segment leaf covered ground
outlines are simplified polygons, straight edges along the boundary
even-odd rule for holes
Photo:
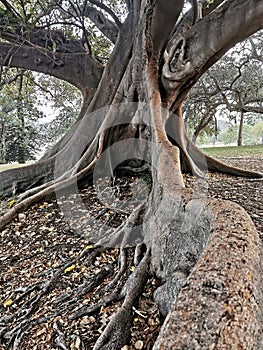
[[[126,248],[127,265],[117,280],[116,277],[120,271],[119,248],[111,247],[105,250],[94,247],[94,237],[103,224],[113,228],[119,226],[137,204],[146,197],[151,185],[150,180],[146,175],[142,177],[125,177],[117,179],[111,192],[104,183],[99,199],[93,187],[84,187],[81,191],[82,204],[75,202],[74,195],[65,200],[66,206],[62,210],[56,199],[36,205],[21,215],[6,227],[0,234],[1,239],[0,252],[0,349],[12,349],[11,344],[19,344],[17,350],[29,349],[91,349],[111,318],[120,307],[122,300],[111,301],[111,289],[120,290],[136,267],[136,253],[133,248]],[[205,195],[231,200],[244,206],[251,216],[262,238],[263,238],[263,224],[262,181],[231,177],[218,174],[209,174],[207,183],[199,188],[198,180],[188,175],[184,176],[188,186],[203,191]],[[133,321],[131,329],[131,341],[122,349],[151,349],[163,321],[153,300],[153,294],[160,282],[150,275],[143,292],[133,312]],[[263,171],[262,158],[222,158],[228,163],[252,170]],[[3,213],[10,204],[10,201],[1,203]]]

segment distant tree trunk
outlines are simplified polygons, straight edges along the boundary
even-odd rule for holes
[[[218,117],[214,116],[214,126],[215,130],[214,131],[214,135],[213,144],[215,145],[217,139],[218,133],[218,123],[217,118]]]
[[[244,113],[245,112],[241,111],[240,116],[240,120],[238,132],[237,146],[242,146],[243,138],[243,134],[244,118]]]
[[[210,111],[207,114],[203,115],[203,116],[195,128],[192,138],[192,142],[195,144],[196,144],[197,138],[202,130],[204,130],[209,124],[212,120],[214,116],[214,110]]]
[[[3,116],[1,120],[0,135],[0,163],[2,164],[6,163],[6,146],[5,129],[5,123],[3,118]]]
[[[19,86],[17,100],[17,115],[19,122],[18,133],[19,131],[18,142],[18,150],[17,148],[18,156],[18,162],[22,164],[26,162],[26,142],[25,127],[25,123],[24,112],[22,107],[23,99],[22,88],[23,90],[23,81],[24,73],[22,70],[19,77]]]

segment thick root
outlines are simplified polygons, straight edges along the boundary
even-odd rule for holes
[[[36,163],[28,165],[18,168],[7,170],[0,173],[0,192],[2,197],[13,195],[20,193],[38,185],[48,182],[53,179],[54,173],[55,161],[55,157],[47,160],[40,161]]]
[[[130,277],[123,288],[122,293],[125,297],[124,301],[121,307],[111,320],[97,341],[93,349],[93,350],[97,350],[101,349],[106,350],[119,349],[128,343],[132,321],[133,306],[141,293],[148,277],[149,263],[149,252],[148,250],[138,266],[134,272]]]
[[[212,234],[201,257],[182,286],[162,329],[153,349],[189,349],[202,350],[214,348],[219,349],[246,349],[257,350],[262,348],[262,315],[263,299],[261,282],[263,249],[255,228],[250,218],[243,208],[233,203],[220,201],[212,201],[209,206],[213,216],[211,230]]]
[[[190,155],[199,168],[208,170],[212,172],[216,172],[230,175],[251,178],[263,178],[263,173],[247,170],[232,166],[225,163],[207,155],[202,152],[189,138],[185,133],[185,137],[187,142],[187,148]],[[203,163],[205,159],[206,164]]]
[[[183,170],[191,172],[194,175],[198,177],[204,177],[202,171],[206,171],[217,172],[230,175],[251,178],[263,178],[263,173],[247,170],[232,166],[225,163],[207,155],[202,152],[192,141],[188,136],[184,128],[184,123],[183,123],[181,106],[179,106],[176,112],[176,114],[171,116],[168,120],[166,126],[166,130],[169,137],[170,142],[175,145],[180,149],[181,153],[181,161]]]
[[[5,214],[1,217],[0,222],[0,229],[2,229],[10,222],[17,217],[19,213],[23,212],[33,205],[42,201],[50,198],[56,192],[64,190],[75,184],[82,179],[87,176],[91,172],[94,167],[96,163],[96,158],[95,160],[75,175],[58,183],[55,183],[50,186],[31,196],[23,200],[15,205]]]

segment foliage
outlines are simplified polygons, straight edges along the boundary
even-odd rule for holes
[[[19,77],[23,76],[23,83],[20,90],[18,78],[11,82],[13,83],[3,85],[0,97],[1,112],[0,117],[1,151],[1,162],[23,162],[35,159],[39,150],[42,141],[39,134],[39,119],[43,118],[43,112],[35,105],[35,93],[34,86],[32,82],[32,73],[13,69],[5,72],[4,79],[11,78],[15,76]]]
[[[260,57],[256,57],[254,53],[254,46],[260,50],[262,44],[257,34],[245,41],[237,45],[231,50],[218,62],[209,69],[191,90],[188,97],[185,102],[185,120],[189,128],[191,137],[196,131],[197,136],[203,129],[209,137],[212,134],[217,135],[219,131],[217,127],[217,119],[222,118],[231,122],[237,122],[238,116],[241,110],[247,114],[247,107],[251,108],[253,114],[253,107],[256,113],[263,113],[263,69]]]
[[[219,135],[218,141],[223,141],[225,145],[226,144],[236,143],[237,139],[239,126],[238,125],[234,125]],[[251,133],[252,127],[249,125],[245,124],[243,128],[243,144],[246,145],[251,145],[256,144],[256,139],[252,133],[252,131]]]
[[[1,107],[1,112],[0,119],[1,125],[0,134],[2,135],[1,142],[1,149],[2,163],[9,162],[19,162],[19,153],[22,147],[25,151],[25,161],[35,160],[44,149],[51,146],[56,141],[67,131],[75,120],[79,112],[81,104],[81,94],[77,89],[70,85],[55,78],[29,72],[24,73],[25,78],[22,93],[21,100],[17,100],[19,83],[17,78],[12,83],[3,85],[2,92],[0,97]],[[17,74],[17,70],[11,69],[5,71],[5,76],[3,76],[3,81]],[[22,125],[22,120],[24,120],[24,128]]]
[[[257,123],[252,127],[251,132],[252,136],[253,135],[257,138],[257,142],[261,143],[262,145],[263,143],[263,121],[261,121]]]
[[[18,147],[26,149],[26,160],[34,159],[40,150],[51,145],[67,131],[75,120],[80,110],[81,98],[79,91],[74,87],[53,77],[41,76],[27,72],[27,78],[31,85],[31,91],[23,91],[23,101],[19,106],[16,102],[17,78],[10,86],[6,84],[1,91],[3,107],[1,117],[3,138],[1,138],[1,154],[2,162],[18,161]],[[92,21],[84,16],[84,8],[80,10],[78,1],[61,1],[51,0],[47,2],[39,0],[27,2],[14,0],[8,9],[0,1],[0,37],[2,31],[12,35],[16,33],[29,35],[35,29],[47,29],[49,34],[45,46],[55,52],[60,49],[57,41],[78,40],[82,42],[83,48],[92,54],[101,62],[105,62],[108,58],[113,46],[109,39],[103,35]],[[126,2],[122,0],[108,0],[102,3],[115,11],[115,15],[123,20],[127,14]],[[19,130],[19,121],[15,113],[15,108],[20,108],[26,122],[24,131]],[[113,20],[108,12],[93,4],[85,2],[84,6],[90,6],[100,10],[108,19]],[[47,121],[39,122],[39,117],[43,117],[47,112]],[[6,70],[8,76],[16,75],[14,70]],[[12,106],[11,111],[5,112],[5,105]],[[52,31],[56,31],[57,37],[53,37]],[[2,80],[9,80],[2,74]]]
[[[41,97],[39,98],[44,104],[43,109],[46,113],[46,117],[40,127],[41,128],[41,132],[44,138],[44,146],[49,147],[61,137],[65,134],[65,133],[75,121],[80,111],[82,98],[79,90],[67,83],[52,77],[48,77],[44,75],[39,75],[37,80],[39,85],[41,88],[39,92]]]

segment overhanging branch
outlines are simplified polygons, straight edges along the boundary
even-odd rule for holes
[[[177,65],[177,71],[171,71],[171,63],[175,58],[174,53],[177,52],[180,42],[177,37],[171,40],[169,56],[163,68],[162,81],[167,93],[169,100],[174,100],[176,96],[180,96],[177,103],[184,99],[190,89],[199,78],[204,73],[228,51],[232,47],[237,43],[245,39],[257,31],[263,28],[263,2],[255,0],[248,1],[242,0],[229,0],[209,14],[184,34],[183,39],[186,43],[184,51],[180,54],[184,59],[181,66]],[[176,109],[175,105],[172,109]]]
[[[83,16],[84,16],[90,19],[96,26],[112,43],[116,43],[117,37],[118,37],[119,29],[113,22],[104,16],[102,12],[99,11],[95,8],[90,6],[86,6],[83,12]]]
[[[43,48],[34,46],[30,47],[25,45],[9,44],[11,43],[0,42],[0,65],[11,67],[15,67],[22,68],[50,75],[68,82],[80,89],[83,93],[89,90],[95,90],[99,83],[104,68],[93,58],[89,54],[84,52],[80,53],[53,53]]]
[[[96,0],[89,0],[90,2],[91,3],[105,11],[112,17],[116,24],[118,28],[121,28],[122,24],[114,12],[115,11],[113,11],[106,5],[101,2],[100,2]]]

